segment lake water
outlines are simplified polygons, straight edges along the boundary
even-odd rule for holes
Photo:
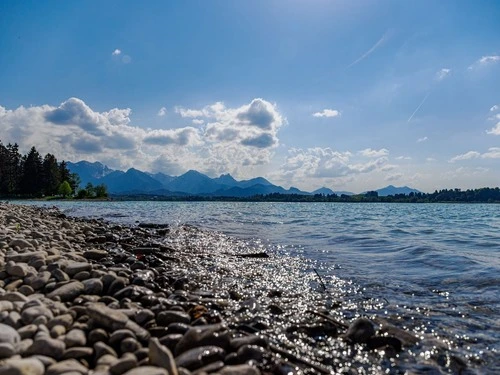
[[[441,332],[461,356],[477,362],[481,372],[500,373],[499,355],[500,323],[500,205],[430,204],[272,203],[176,202],[35,202],[40,205],[55,205],[71,216],[90,217],[126,224],[134,224],[138,222],[181,224],[187,223],[242,239],[262,250],[312,259],[326,283],[333,277],[351,280],[362,289],[365,295],[382,299],[386,307],[410,315],[421,323],[425,332]]]

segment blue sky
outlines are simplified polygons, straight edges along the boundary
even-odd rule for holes
[[[101,161],[113,168],[135,168],[175,175],[193,168],[213,176],[228,172],[240,179],[263,176],[278,184],[309,189],[326,186],[336,190],[363,191],[389,185],[410,185],[426,192],[442,188],[500,186],[500,4],[495,1],[383,1],[270,0],[264,1],[70,1],[0,1],[0,141],[19,143],[23,151],[35,144],[42,153],[53,152],[59,159]]]

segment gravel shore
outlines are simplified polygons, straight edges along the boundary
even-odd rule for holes
[[[338,288],[325,293],[322,278],[311,272],[304,272],[307,261],[270,255],[257,248],[251,252],[235,240],[218,233],[208,232],[189,226],[172,227],[147,224],[130,227],[110,224],[99,220],[86,220],[67,217],[58,210],[0,203],[0,375],[63,375],[108,374],[112,375],[239,374],[404,373],[415,357],[404,354],[420,346],[422,337],[380,318],[362,317],[357,306],[347,297],[353,287],[338,279]],[[446,368],[454,373],[466,370],[465,361],[452,357]],[[437,362],[429,358],[423,368],[439,371]]]

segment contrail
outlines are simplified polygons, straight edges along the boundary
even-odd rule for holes
[[[367,57],[372,53],[379,47],[387,40],[389,39],[392,33],[392,30],[387,30],[384,34],[371,48],[360,57],[347,66],[346,70],[347,69],[358,63]]]
[[[425,102],[429,96],[430,95],[430,91],[424,98],[422,101],[415,110],[412,114],[407,121],[408,122],[412,121],[411,120],[414,116],[419,110]]]

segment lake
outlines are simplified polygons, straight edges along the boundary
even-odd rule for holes
[[[422,332],[445,336],[456,352],[494,373],[500,370],[498,359],[500,330],[500,205],[490,204],[468,205],[464,204],[300,203],[210,202],[17,202],[58,207],[69,216],[100,218],[113,222],[133,225],[139,222],[179,224],[190,224],[209,230],[219,231],[248,242],[249,246],[261,251],[309,259],[327,286],[332,277],[349,280],[359,287],[364,295],[384,301],[380,309],[410,316],[422,326]]]

